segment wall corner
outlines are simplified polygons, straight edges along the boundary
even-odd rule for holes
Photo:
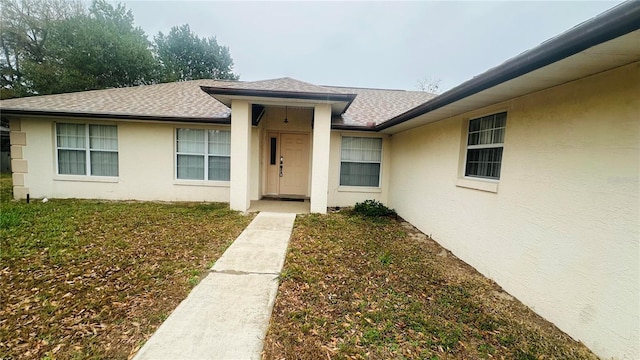
[[[29,188],[27,187],[28,163],[27,159],[23,159],[23,149],[27,144],[27,134],[21,131],[22,127],[20,118],[12,118],[10,121],[10,134],[11,156],[11,162],[13,186],[13,196],[15,200],[25,199],[29,193]]]

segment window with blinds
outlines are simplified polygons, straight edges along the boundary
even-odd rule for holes
[[[58,174],[63,175],[117,176],[118,176],[118,144],[117,127],[113,125],[91,125],[71,123],[56,123],[56,143]]]
[[[220,130],[212,130],[179,128],[176,132],[176,175],[177,179],[198,180],[225,181],[230,181],[230,131]]]
[[[345,186],[355,186],[376,187],[380,187],[380,179],[382,147],[382,139],[378,138],[358,137],[342,137],[341,150],[340,185]]]
[[[507,113],[503,112],[470,120],[468,132],[467,145],[465,176],[499,180],[500,176],[503,147]]]

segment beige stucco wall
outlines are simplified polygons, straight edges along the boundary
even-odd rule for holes
[[[19,134],[27,145],[20,147],[21,158],[25,165],[25,174],[14,174],[14,178],[19,177],[20,188],[26,191],[16,191],[17,198],[24,198],[28,192],[32,198],[50,197],[55,198],[90,198],[120,200],[211,201],[230,202],[230,183],[201,181],[175,180],[175,129],[179,127],[211,129],[229,129],[229,126],[205,126],[198,124],[175,124],[155,122],[109,121],[97,121],[93,119],[55,119],[38,117],[20,119],[20,131],[13,134],[16,140]],[[351,206],[357,202],[372,198],[387,203],[387,190],[389,181],[391,144],[387,135],[367,132],[331,131],[330,137],[327,206]],[[118,125],[119,157],[119,174],[117,178],[78,176],[60,176],[56,174],[55,143],[55,121],[62,122],[113,124]],[[383,157],[380,188],[339,187],[341,136],[370,136],[383,138]],[[284,111],[281,107],[269,108],[259,126],[250,128],[251,140],[248,181],[250,200],[257,200],[262,196],[265,176],[262,169],[265,160],[264,145],[269,131],[313,133],[311,127],[312,109],[293,108],[288,110],[289,124],[283,124]],[[309,196],[312,182],[310,166],[309,175]],[[310,147],[314,148],[312,136]],[[310,165],[313,161],[310,151]]]
[[[640,211],[639,183],[640,165],[640,63],[627,66],[513,100],[503,104],[392,135],[390,203],[399,214],[508,291],[571,336],[582,341],[598,355],[608,358],[640,359],[640,251],[639,247]],[[501,177],[495,193],[460,186],[473,186],[476,182],[486,189],[496,187],[492,183],[460,180],[464,150],[464,133],[468,119],[504,110],[508,112]]]
[[[252,127],[251,131],[250,166],[249,180],[250,182],[250,200],[260,200],[260,186],[262,177],[261,168],[261,148],[262,144],[261,139],[261,129],[258,127]]]
[[[364,132],[342,131],[332,131],[330,143],[328,191],[328,206],[333,207],[338,207],[353,206],[355,203],[370,199],[376,200],[386,204],[389,201],[387,196],[389,185],[391,154],[391,143],[388,136],[380,133]],[[382,149],[382,159],[380,180],[381,186],[377,188],[371,187],[366,187],[340,186],[341,138],[344,136],[367,137],[383,138]]]
[[[57,198],[90,198],[120,200],[136,199],[141,200],[185,201],[229,201],[229,182],[224,182],[175,180],[175,129],[179,127],[211,129],[228,129],[228,127],[162,123],[107,121],[56,120],[60,122],[70,122],[116,124],[118,128],[119,173],[118,178],[79,176],[61,176],[56,174],[54,120],[41,118],[22,118],[21,123],[21,131],[26,133],[26,146],[22,147],[23,157],[28,160],[28,172],[23,178],[32,198],[52,197]]]
[[[251,107],[248,101],[233,99],[231,106],[231,143],[230,150],[231,154],[230,175],[230,196],[229,201],[231,209],[244,212],[250,207],[251,193],[251,183],[250,179],[252,163],[251,162],[251,146],[252,142]]]
[[[326,214],[328,206],[328,180],[331,137],[331,106],[328,104],[316,104],[314,108],[314,126],[312,138],[312,156],[311,171],[310,212]]]

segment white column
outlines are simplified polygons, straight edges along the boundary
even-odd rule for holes
[[[230,176],[230,209],[245,212],[250,207],[249,174],[251,138],[251,120],[250,107],[248,102],[243,100],[232,100],[231,113],[231,153]]]
[[[331,106],[328,104],[315,105],[314,118],[312,164],[311,196],[310,203],[310,211],[313,213],[319,213],[323,214],[327,212],[329,163],[330,147],[331,113]]]

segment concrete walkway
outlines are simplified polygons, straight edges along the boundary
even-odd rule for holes
[[[287,248],[296,214],[278,213],[260,213],[240,235],[215,264],[208,275],[195,287],[184,301],[180,304],[134,357],[135,359],[260,359],[263,345],[278,287],[278,277],[283,265]]]

